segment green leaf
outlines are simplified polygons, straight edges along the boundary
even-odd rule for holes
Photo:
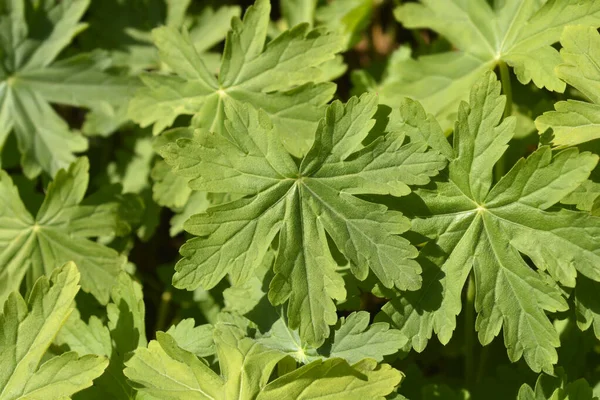
[[[567,196],[560,201],[564,204],[576,205],[577,209],[587,211],[592,211],[593,206],[595,201],[600,197],[600,183],[595,182],[590,180],[588,180],[583,183]]]
[[[553,145],[561,147],[571,146],[600,138],[599,129],[600,117],[600,35],[595,28],[583,26],[569,26],[564,29],[561,38],[561,54],[563,63],[556,67],[556,74],[564,81],[584,94],[591,102],[575,100],[560,101],[555,104],[555,111],[547,112],[537,118],[535,122],[540,134],[551,128],[554,135],[552,141]]]
[[[122,228],[118,213],[119,205],[113,202],[91,205],[85,203],[84,196],[88,186],[88,175],[89,163],[87,158],[81,158],[71,165],[68,170],[59,170],[55,179],[48,187],[45,199],[34,218],[25,207],[10,177],[4,171],[0,171],[0,263],[0,300],[4,301],[10,292],[18,290],[24,278],[27,277],[27,286],[31,287],[37,278],[45,274],[49,275],[53,270],[68,261],[73,261],[78,264],[81,275],[81,285],[83,290],[91,293],[102,303],[107,303],[111,289],[127,259],[114,250],[89,239],[93,237],[113,235]]]
[[[427,145],[421,141],[403,145],[405,137],[400,131],[381,137],[365,147],[360,144],[375,122],[371,119],[377,108],[377,98],[371,94],[358,98],[353,98],[345,105],[335,101],[327,110],[326,116],[319,124],[314,145],[298,166],[289,153],[285,151],[267,115],[248,106],[227,105],[226,109],[228,136],[198,132],[192,139],[180,139],[162,149],[161,154],[178,175],[188,178],[191,189],[210,192],[236,193],[247,197],[210,208],[205,213],[192,216],[184,226],[187,231],[199,237],[189,241],[180,250],[184,258],[177,263],[173,282],[176,287],[192,290],[200,286],[206,289],[213,287],[227,274],[236,286],[250,279],[279,231],[279,252],[274,266],[275,276],[270,284],[269,299],[274,306],[287,302],[290,328],[299,328],[301,337],[316,347],[329,335],[329,328],[337,319],[332,298],[343,299],[345,295],[342,278],[328,248],[326,231],[343,255],[350,261],[354,275],[363,280],[371,270],[386,287],[396,287],[401,290],[414,290],[420,287],[420,267],[414,260],[418,251],[397,234],[409,229],[409,221],[398,212],[388,211],[386,207],[359,199],[353,194],[389,194],[400,196],[410,193],[409,185],[425,185],[445,164],[444,158],[435,152],[427,152]]]
[[[285,32],[265,45],[270,9],[268,0],[257,0],[256,4],[248,8],[243,21],[236,17],[232,23],[232,30],[228,33],[218,79],[209,71],[195,48],[189,34],[170,27],[162,27],[153,31],[154,41],[160,52],[162,61],[169,66],[176,75],[147,74],[142,77],[146,87],[141,89],[130,104],[129,113],[132,119],[142,126],[154,125],[153,131],[156,135],[172,124],[178,115],[194,115],[193,125],[224,135],[224,108],[249,102],[267,112],[282,136],[287,150],[298,156],[304,154],[312,142],[314,130],[326,103],[333,96],[334,86],[329,83],[312,84],[318,80],[320,72],[318,66],[334,57],[335,53],[342,48],[341,38],[332,34],[323,34],[319,31],[310,31],[305,23]]]
[[[329,2],[321,7],[317,9],[315,17],[319,24],[331,31],[338,32],[345,38],[345,48],[350,50],[361,38],[361,36],[370,23],[375,6],[375,2],[371,0],[338,0]]]
[[[565,376],[561,374],[559,377],[555,377],[541,374],[537,380],[533,390],[528,384],[523,384],[519,390],[517,400],[592,400],[599,399],[592,394],[592,389],[586,380],[582,378],[572,382],[567,382]]]
[[[215,354],[215,347],[213,337],[214,326],[210,324],[195,326],[195,322],[193,318],[189,318],[183,320],[177,324],[170,327],[166,332],[168,334],[173,338],[179,347],[199,357],[206,357]]]
[[[383,399],[400,381],[402,374],[387,365],[378,365],[374,360],[366,360],[353,366],[340,359],[317,361],[299,368],[268,383],[273,370],[277,363],[285,357],[284,353],[266,348],[249,338],[245,338],[239,329],[231,325],[219,324],[215,328],[214,338],[219,358],[221,377],[212,371],[203,361],[179,347],[170,335],[159,332],[156,341],[151,341],[147,349],[143,348],[136,350],[135,355],[127,363],[125,374],[140,387],[141,392],[163,399],[240,399],[240,400],[285,398],[304,399],[330,398],[342,395],[348,399],[360,399],[366,397],[374,399]]]
[[[386,364],[379,365],[373,360],[364,360],[351,366],[341,359],[332,359],[324,361],[315,361],[279,378],[267,385],[257,398],[257,400],[273,400],[280,399],[286,396],[300,400],[333,398],[340,397],[359,400],[366,398],[377,400],[383,400],[402,379],[402,374]]]
[[[292,27],[302,23],[307,23],[311,25],[313,24],[315,13],[317,6],[317,0],[279,0],[280,6],[283,16],[286,20],[289,27]]]
[[[351,313],[347,318],[340,318],[337,325],[332,328],[331,336],[325,344],[319,348],[312,347],[303,343],[297,331],[292,330],[288,327],[284,318],[280,318],[273,324],[268,332],[257,339],[258,342],[268,347],[284,352],[300,362],[307,363],[321,359],[339,358],[344,359],[349,363],[356,363],[368,358],[381,363],[384,356],[396,353],[402,347],[406,344],[407,339],[402,333],[395,329],[390,329],[389,324],[380,322],[369,325],[369,313],[363,311]]]
[[[92,355],[79,356],[74,352],[69,352],[47,359],[42,363],[42,359],[55,336],[67,319],[74,308],[73,300],[78,291],[79,273],[73,263],[68,263],[53,272],[50,278],[41,277],[36,281],[27,302],[16,292],[12,293],[4,304],[3,313],[0,317],[0,348],[4,350],[0,354],[0,400],[21,399],[64,399],[85,388],[91,386],[94,379],[102,374],[108,363],[104,357]]]
[[[83,322],[77,313],[72,314],[55,339],[58,344],[66,344],[70,349],[80,354],[94,354],[108,357],[110,362],[104,374],[97,379],[94,386],[85,390],[74,398],[89,399],[121,399],[126,400],[134,398],[136,391],[128,383],[123,373],[124,363],[129,357],[129,353],[140,347],[145,347],[147,343],[146,339],[144,317],[145,309],[140,285],[134,281],[126,272],[121,272],[117,282],[113,288],[111,296],[112,302],[107,305],[108,323],[106,327],[96,316],[91,316],[88,323]]]
[[[370,318],[369,313],[362,311],[351,313],[347,318],[341,318],[334,332],[329,357],[345,358],[349,363],[355,363],[366,358],[370,358],[380,362],[382,361],[384,356],[396,353],[402,347],[406,344],[407,338],[399,331],[395,329],[390,329],[389,325],[383,322],[379,322],[369,325]]]
[[[462,102],[454,135],[455,158],[450,163],[448,180],[437,182],[429,188],[416,191],[423,203],[418,216],[412,220],[413,230],[433,240],[423,251],[424,278],[423,289],[392,301],[383,307],[384,314],[411,340],[416,351],[422,351],[433,330],[443,344],[448,342],[456,325],[456,316],[461,310],[461,292],[469,274],[474,273],[476,322],[480,342],[487,346],[502,328],[510,360],[515,361],[522,357],[534,371],[550,371],[557,360],[556,348],[560,344],[558,335],[545,313],[566,310],[567,304],[556,284],[574,288],[578,274],[600,282],[600,219],[583,212],[549,209],[585,181],[598,162],[598,156],[569,149],[553,155],[549,147],[541,147],[526,159],[519,160],[513,168],[492,187],[492,169],[504,152],[514,132],[514,117],[509,117],[499,124],[504,111],[505,99],[500,93],[500,84],[490,71],[472,88],[469,104]],[[520,255],[527,255],[537,268],[537,273]],[[415,204],[408,201],[402,206],[415,211]],[[442,261],[436,261],[436,254],[443,254]]]
[[[470,88],[479,78],[484,71],[493,70],[499,63],[505,63],[512,67],[519,81],[524,85],[532,81],[538,87],[560,92],[564,91],[566,85],[554,73],[554,69],[561,61],[559,53],[552,46],[560,37],[563,27],[570,24],[600,26],[600,3],[593,0],[510,0],[491,2],[484,0],[421,0],[419,4],[411,3],[404,4],[395,9],[395,16],[407,29],[422,28],[432,29],[450,41],[456,51],[421,56],[418,60],[406,57],[395,57],[377,91],[381,97],[381,102],[392,107],[397,107],[404,96],[421,101],[426,110],[437,117],[444,128],[450,128],[456,103],[468,98]]]
[[[102,53],[86,54],[55,62],[56,57],[85,26],[78,21],[89,5],[89,0],[70,0],[59,2],[47,2],[31,11],[32,17],[27,19],[22,7],[32,8],[31,0],[17,1],[14,12],[0,10],[0,32],[6,32],[5,43],[1,43],[0,62],[3,66],[0,75],[0,148],[4,145],[7,135],[14,130],[22,157],[21,161],[25,174],[30,178],[37,176],[42,170],[53,176],[61,168],[66,168],[75,158],[73,154],[87,150],[87,140],[80,135],[71,131],[68,126],[48,103],[53,103],[84,107],[96,110],[94,126],[101,127],[105,134],[112,130],[125,120],[125,115],[117,110],[123,109],[136,84],[136,80],[106,73],[112,62]],[[113,120],[110,124],[97,120],[101,114]],[[8,33],[18,25],[17,36]],[[45,20],[47,24],[41,24],[39,20]]]
[[[80,37],[85,49],[94,49],[101,48],[109,51],[116,64],[125,66],[135,73],[150,69],[160,68],[160,59],[152,41],[151,29],[164,25],[179,29],[184,26],[188,28],[196,49],[206,58],[218,55],[207,51],[223,40],[228,30],[231,18],[240,15],[240,8],[236,6],[224,6],[214,9],[210,6],[205,6],[199,14],[186,13],[192,0],[104,0],[99,2],[92,2],[88,12],[89,28]]]

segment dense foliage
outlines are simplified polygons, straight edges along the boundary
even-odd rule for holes
[[[600,397],[600,6],[599,0],[275,0],[239,1],[179,0],[0,0],[0,339],[0,400],[19,399],[425,399],[554,399],[589,400]]]

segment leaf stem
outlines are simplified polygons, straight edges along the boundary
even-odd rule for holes
[[[510,72],[507,65],[504,61],[500,61],[499,66],[500,76],[502,87],[503,94],[506,96],[506,101],[504,113],[504,119],[512,114],[512,90],[510,76]],[[506,165],[505,155],[502,155],[498,161],[496,165],[494,170],[495,180],[497,182],[503,177],[505,173]]]
[[[500,75],[503,93],[506,97],[506,101],[504,115],[504,119],[512,114],[512,90],[510,77],[510,73],[507,65],[504,61],[500,61],[499,65]]]
[[[168,316],[169,312],[172,295],[170,291],[164,291],[161,296],[160,304],[158,310],[158,314],[155,326],[155,332],[162,330],[166,327],[166,320]]]
[[[465,378],[467,387],[470,388],[473,386],[475,376],[474,357],[474,318],[475,310],[474,306],[475,288],[473,273],[470,273],[467,289],[465,311]]]
[[[477,377],[475,383],[478,384],[483,380],[485,368],[489,354],[489,349],[491,345],[489,343],[487,346],[483,347],[483,348],[480,354],[479,360],[479,364],[477,373]]]

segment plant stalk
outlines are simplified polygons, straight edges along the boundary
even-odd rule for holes
[[[158,314],[155,326],[155,332],[163,330],[167,325],[167,319],[169,312],[172,295],[170,291],[164,291],[161,296],[160,304],[158,310]]]
[[[472,388],[474,383],[475,375],[474,348],[475,348],[474,343],[475,337],[474,322],[475,306],[474,308],[475,286],[473,273],[470,273],[468,281],[465,310],[465,378],[467,387]]]
[[[500,61],[499,66],[501,83],[502,87],[503,94],[506,96],[506,100],[504,112],[504,119],[512,114],[512,90],[510,76],[510,72],[507,65],[504,61]],[[498,161],[495,167],[494,172],[495,181],[497,182],[503,177],[505,173],[506,165],[505,155],[502,155]]]

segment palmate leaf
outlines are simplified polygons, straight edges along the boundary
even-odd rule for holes
[[[600,282],[600,219],[586,213],[566,210],[552,211],[551,207],[585,181],[597,163],[598,156],[588,153],[580,153],[574,148],[553,154],[549,147],[541,147],[526,159],[522,159],[492,188],[492,168],[505,151],[514,131],[514,120],[511,116],[498,125],[503,113],[505,100],[500,94],[500,84],[490,71],[471,89],[470,104],[461,103],[454,135],[454,158],[449,165],[449,180],[437,182],[431,189],[421,189],[417,193],[426,207],[412,222],[415,231],[436,241],[427,245],[421,254],[426,256],[445,255],[440,267],[433,265],[424,270],[423,289],[391,301],[383,307],[384,316],[410,338],[415,349],[422,352],[433,329],[443,344],[448,342],[456,325],[456,317],[461,309],[461,292],[470,272],[474,275],[475,292],[476,326],[481,344],[488,345],[502,328],[510,360],[517,361],[522,355],[534,371],[551,371],[558,358],[555,347],[559,346],[559,336],[544,312],[566,310],[567,304],[555,282],[573,288],[580,276]],[[523,259],[521,254],[527,255],[539,270],[533,270]],[[407,213],[415,203],[406,202]]]
[[[193,354],[179,347],[170,335],[158,331],[156,341],[150,341],[148,348],[139,348],[126,364],[125,375],[138,387],[140,392],[162,399],[217,399],[266,400],[288,398],[299,399],[339,398],[350,399],[384,399],[401,380],[403,374],[386,364],[379,365],[373,360],[368,359],[352,365],[341,359],[319,360],[301,367],[270,382],[269,378],[277,363],[286,357],[285,353],[267,348],[244,336],[242,331],[234,326],[220,323],[215,328],[214,337],[222,375],[217,374]]]
[[[266,0],[257,0],[256,4],[248,8],[242,22],[238,17],[232,20],[232,30],[228,33],[218,79],[209,71],[194,47],[189,35],[168,27],[159,28],[152,32],[162,60],[176,75],[145,74],[142,78],[147,87],[140,90],[130,104],[129,113],[132,119],[142,126],[154,125],[153,131],[156,135],[171,125],[178,115],[194,115],[194,125],[219,134],[224,134],[224,106],[248,102],[268,113],[282,136],[286,148],[297,156],[303,155],[310,146],[314,130],[326,103],[331,99],[336,85],[329,83],[310,83],[318,80],[320,72],[318,66],[334,57],[335,53],[342,49],[342,39],[338,36],[310,30],[306,24],[297,26],[283,33],[265,46],[271,4]]]
[[[37,176],[42,170],[53,176],[59,169],[67,167],[75,158],[73,154],[87,149],[87,139],[70,131],[66,122],[54,111],[48,102],[89,108],[103,115],[114,114],[114,118],[123,122],[124,118],[116,109],[123,108],[137,81],[105,73],[111,62],[103,53],[85,54],[54,62],[58,55],[86,25],[78,22],[89,5],[89,0],[46,1],[41,3],[30,0],[12,0],[3,2],[0,6],[0,149],[4,144],[8,134],[14,131],[22,157],[21,161],[25,174],[31,178]]]
[[[142,293],[141,286],[136,282],[125,272],[121,272],[111,294],[111,303],[107,304],[108,326],[104,325],[97,316],[91,316],[88,323],[84,322],[77,311],[71,315],[56,337],[55,343],[67,345],[69,349],[76,352],[80,355],[98,355],[108,358],[110,362],[104,374],[96,379],[95,385],[74,396],[75,399],[120,399],[127,400],[135,398],[136,390],[129,385],[123,373],[124,363],[131,353],[139,347],[146,347],[147,343],[145,331],[144,314],[145,310]]]
[[[187,231],[199,237],[188,241],[179,252],[185,257],[178,262],[173,280],[174,286],[191,290],[200,287],[211,289],[228,274],[235,286],[248,281],[261,261],[279,231],[279,250],[274,266],[275,276],[270,284],[269,299],[275,306],[288,301],[289,326],[293,329],[299,328],[301,337],[312,345],[318,346],[329,333],[329,326],[337,321],[333,299],[343,299],[345,295],[343,280],[328,248],[326,232],[349,262],[355,275],[362,281],[371,270],[386,287],[396,287],[401,290],[414,290],[420,287],[420,267],[413,259],[418,253],[406,240],[396,235],[409,229],[409,221],[397,212],[388,211],[386,207],[359,199],[355,194],[388,194],[400,196],[410,193],[409,185],[425,184],[445,166],[445,160],[438,152],[427,151],[428,145],[422,141],[403,145],[406,136],[400,131],[390,133],[365,147],[360,144],[373,126],[377,100],[373,95],[352,99],[345,105],[335,102],[329,107],[317,130],[314,144],[299,166],[284,148],[267,115],[249,106],[225,105],[227,136],[197,132],[191,140],[183,138],[162,148],[161,154],[177,175],[188,177],[191,189],[209,192],[236,193],[247,197],[208,209],[205,213],[192,216],[184,226]]]
[[[95,237],[113,235],[122,231],[123,226],[118,216],[119,204],[109,202],[98,205],[85,204],[84,197],[88,184],[88,175],[89,163],[87,158],[80,158],[66,170],[60,170],[53,181],[48,187],[45,199],[34,218],[25,207],[10,177],[4,171],[0,171],[0,301],[4,301],[10,292],[17,291],[26,276],[29,288],[42,275],[48,275],[56,268],[68,261],[77,262],[81,276],[81,285],[84,291],[92,293],[101,303],[106,303],[113,285],[126,260],[114,250],[89,239]]]
[[[0,400],[20,399],[43,400],[64,399],[85,388],[91,386],[94,379],[101,375],[108,363],[105,357],[90,355],[79,356],[74,352],[68,352],[48,359],[42,363],[42,359],[56,334],[74,309],[74,299],[79,289],[79,273],[73,263],[68,263],[54,271],[49,279],[44,276],[37,280],[26,302],[17,292],[13,292],[5,303],[3,312],[0,316],[0,387]]]
[[[520,82],[526,84],[532,81],[538,87],[560,92],[565,89],[565,84],[554,73],[554,69],[561,61],[559,53],[551,45],[559,40],[563,27],[570,24],[581,24],[600,27],[600,3],[594,0],[510,0],[490,2],[486,0],[421,0],[420,4],[410,3],[399,6],[395,11],[396,18],[407,28],[429,28],[439,33],[451,42],[456,51],[423,56],[416,60],[397,56],[390,67],[387,76],[376,90],[380,94],[382,103],[395,107],[406,96],[421,101],[426,110],[434,114],[445,128],[450,126],[453,120],[449,118],[455,111],[455,106],[459,101],[467,99],[471,87],[484,71],[493,69],[500,63],[505,63],[512,67]]]
[[[578,144],[600,138],[600,35],[595,28],[583,26],[569,26],[564,29],[561,38],[561,54],[563,62],[555,69],[557,76],[584,94],[591,102],[575,100],[561,101],[555,104],[555,111],[547,112],[537,118],[535,122],[540,134],[545,132],[548,128],[552,128],[553,136],[552,143],[556,146],[564,147]]]

